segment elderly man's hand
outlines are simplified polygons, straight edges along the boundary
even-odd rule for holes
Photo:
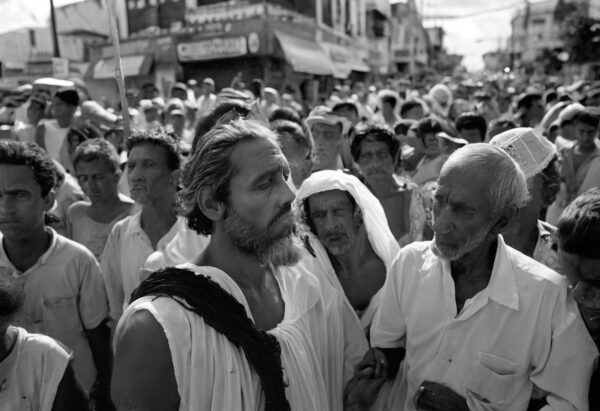
[[[446,386],[430,381],[426,381],[422,383],[417,392],[415,400],[417,410],[422,411],[468,411],[469,409],[467,405],[466,399],[461,396]]]
[[[355,367],[355,377],[362,378],[378,379],[387,375],[387,360],[385,355],[379,348],[370,348],[365,355],[359,364]]]

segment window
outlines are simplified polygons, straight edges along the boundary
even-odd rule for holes
[[[29,34],[30,46],[32,47],[36,47],[36,40],[35,31],[31,29],[29,30]]]

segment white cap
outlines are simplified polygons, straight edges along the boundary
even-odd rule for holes
[[[538,134],[533,128],[515,128],[504,132],[494,137],[489,143],[501,148],[509,154],[518,164],[523,172],[526,179],[528,180],[545,169],[555,156],[557,152],[555,146],[548,139]]]
[[[559,123],[562,125],[564,122],[573,120],[574,117],[579,113],[586,109],[585,107],[579,103],[574,103],[567,106],[562,110],[558,116]]]

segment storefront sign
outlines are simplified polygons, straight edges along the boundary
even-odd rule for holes
[[[177,46],[178,57],[181,62],[198,61],[242,56],[248,54],[248,44],[246,36],[241,37],[223,38],[217,38],[188,43],[182,43]]]

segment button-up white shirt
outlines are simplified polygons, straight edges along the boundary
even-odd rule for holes
[[[146,260],[154,251],[163,249],[174,237],[178,229],[178,224],[186,224],[180,216],[177,221],[165,235],[161,238],[157,244],[156,250],[152,246],[150,239],[141,227],[141,211],[124,219],[115,224],[107,240],[101,259],[101,267],[107,291],[110,311],[111,329],[115,326],[121,316],[123,311],[128,305],[131,294],[144,278],[141,270],[144,266]]]
[[[505,245],[502,237],[498,235],[498,245],[490,282],[486,288],[465,302],[462,312],[457,313],[454,284],[449,263],[436,257],[430,249],[430,242],[413,243],[401,251],[387,277],[382,303],[371,327],[372,346],[386,348],[406,346],[406,357],[395,383],[395,409],[413,410],[415,394],[423,381],[433,381],[447,386],[466,399],[471,410],[526,410],[534,384],[548,393],[546,410],[587,410],[588,387],[598,352],[582,321],[574,301],[567,295],[567,284],[563,277],[532,259]]]

